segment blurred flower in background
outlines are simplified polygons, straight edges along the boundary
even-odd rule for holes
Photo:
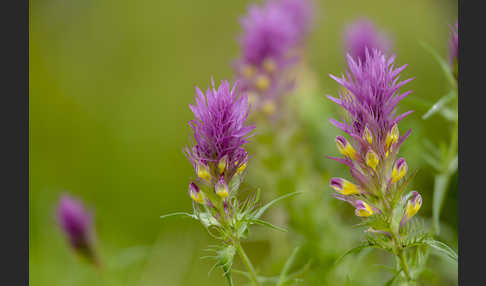
[[[386,54],[388,53],[391,47],[390,40],[382,33],[378,31],[378,30],[372,21],[368,19],[360,19],[347,26],[344,36],[345,47],[346,53],[348,53],[356,60],[363,62],[366,60],[366,49],[371,50],[376,49]]]
[[[60,225],[61,229],[68,240],[73,250],[90,261],[95,264],[100,265],[100,262],[94,248],[94,237],[93,218],[92,213],[85,208],[82,202],[64,193],[60,199],[57,210],[57,218]]]
[[[288,0],[274,1],[270,0],[261,5],[250,4],[246,15],[241,18],[242,33],[239,38],[242,55],[234,64],[237,79],[241,82],[242,91],[247,92],[249,100],[256,112],[261,111],[268,115],[273,115],[277,109],[280,97],[294,87],[292,80],[288,75],[288,70],[299,61],[299,48],[310,31],[313,19],[312,6],[311,2],[306,0]]]
[[[458,69],[457,64],[458,66],[458,46],[459,42],[458,35],[458,23],[457,21],[454,25],[450,27],[449,49],[449,63],[456,78],[457,78]]]

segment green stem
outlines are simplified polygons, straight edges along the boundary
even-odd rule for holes
[[[231,274],[231,272],[228,272],[230,273],[224,275],[227,279],[229,286],[233,286],[234,285],[233,282]],[[224,271],[226,271],[225,269]]]
[[[408,267],[408,265],[406,259],[404,255],[404,253],[403,249],[400,249],[398,255],[400,259],[401,269],[402,267],[403,272],[404,272],[406,277],[409,282],[412,280]]]
[[[244,250],[239,241],[236,241],[235,246],[237,251],[239,255],[243,261],[248,270],[250,275],[250,279],[254,285],[255,286],[260,286],[260,284],[258,281],[257,277],[256,272],[250,260],[246,254]]]
[[[453,160],[455,160],[457,155],[458,137],[458,123],[456,120],[454,123],[451,139],[447,153],[442,164],[442,170],[438,176],[436,177],[434,189],[434,204],[436,205],[433,212],[434,222],[434,233],[439,235],[440,229],[440,224],[439,220],[443,202],[453,173],[451,173],[450,166]]]
[[[413,280],[411,276],[406,258],[404,254],[404,248],[402,248],[400,240],[400,236],[398,233],[394,233],[393,235],[392,233],[392,238],[395,245],[395,250],[394,252],[399,259],[400,268],[402,269],[404,273],[408,283],[409,283]]]

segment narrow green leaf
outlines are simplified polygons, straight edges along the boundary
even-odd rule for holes
[[[294,248],[294,249],[289,257],[286,262],[279,277],[279,279],[277,285],[278,286],[283,286],[284,284],[287,280],[287,275],[295,259],[300,248],[301,247],[299,247]]]
[[[457,171],[458,167],[458,155],[456,155],[451,161],[449,164],[448,169],[448,173],[451,174],[452,174]]]
[[[368,242],[367,242],[363,244],[355,247],[347,251],[340,257],[335,261],[334,265],[338,265],[344,257],[348,256],[348,255],[353,253],[357,253],[366,248],[371,247],[376,247],[376,246],[371,244]]]
[[[431,247],[435,250],[436,250],[439,255],[457,264],[458,262],[458,256],[456,252],[450,247],[444,243],[441,242],[433,239],[429,239],[424,242]]]
[[[395,273],[390,280],[389,280],[383,285],[386,286],[392,286],[392,285],[401,272],[401,270],[396,272]]]
[[[289,197],[293,196],[297,194],[299,194],[302,192],[296,191],[279,197],[271,201],[256,211],[253,217],[258,219],[269,207],[278,202]]]
[[[451,69],[448,63],[431,47],[427,44],[423,42],[421,42],[422,47],[426,49],[434,58],[439,64],[443,71],[446,78],[451,85],[453,87],[457,88],[457,83],[454,77]]]
[[[449,174],[442,174],[435,175],[434,185],[433,202],[433,215],[434,229],[436,234],[440,234],[440,215],[445,195],[449,184],[450,176]]]
[[[286,232],[287,232],[287,230],[283,228],[276,226],[270,223],[260,219],[253,219],[249,221],[251,222],[250,223],[256,224],[268,227],[279,231]]]
[[[437,171],[441,171],[442,167],[442,166],[441,162],[429,154],[425,153],[422,153],[422,158],[431,166]]]
[[[456,122],[458,119],[458,114],[456,110],[453,110],[449,108],[445,107],[440,110],[440,114],[447,120],[451,122]]]
[[[174,212],[176,213],[172,213],[160,216],[161,219],[163,219],[174,216],[188,216],[192,218],[196,219],[198,218],[194,215],[186,212]]]
[[[427,151],[431,153],[431,157],[432,156],[435,158],[439,158],[442,156],[440,152],[438,147],[429,140],[428,139],[424,139],[423,141],[423,145],[427,150]]]
[[[456,92],[453,90],[452,90],[444,96],[439,99],[422,117],[424,120],[428,118],[434,114],[442,110],[442,109],[445,105],[447,103],[456,97]]]

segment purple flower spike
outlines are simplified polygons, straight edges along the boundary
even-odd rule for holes
[[[456,22],[455,25],[450,27],[451,32],[450,30],[449,49],[449,63],[453,69],[455,75],[457,76],[458,53],[458,46],[459,42],[458,35],[458,22]]]
[[[397,68],[393,65],[395,57],[393,56],[387,59],[382,51],[376,50],[366,51],[366,61],[362,63],[355,60],[352,56],[348,54],[348,60],[349,72],[340,78],[329,75],[346,89],[346,92],[340,92],[340,99],[328,97],[333,101],[343,107],[349,113],[352,123],[345,123],[334,120],[331,121],[339,128],[360,142],[361,148],[368,148],[368,144],[362,140],[365,127],[368,127],[371,133],[375,135],[373,146],[380,146],[381,156],[385,155],[385,150],[388,133],[398,137],[395,130],[392,130],[393,126],[412,112],[406,112],[395,117],[396,105],[412,91],[399,94],[399,88],[413,79],[409,79],[399,82],[399,78],[400,72],[404,70],[406,65]],[[398,138],[392,137],[392,143],[397,142]]]
[[[243,53],[244,61],[255,66],[260,66],[265,59],[279,59],[297,42],[298,34],[297,28],[289,17],[288,11],[278,6],[279,2],[270,2],[263,6],[251,5],[248,10],[248,14],[240,20],[243,29],[243,33],[240,38],[241,45]]]
[[[297,32],[297,37],[301,40],[310,32],[314,19],[314,11],[315,9],[313,1],[307,0],[281,0],[276,2],[278,6],[279,5],[286,11],[293,23],[296,28]]]
[[[196,86],[196,94],[195,104],[189,106],[195,116],[194,120],[188,122],[194,132],[193,136],[195,143],[192,147],[186,147],[185,152],[187,157],[192,163],[198,173],[197,166],[206,166],[205,172],[211,173],[206,178],[219,178],[222,173],[229,180],[240,167],[247,162],[248,155],[243,146],[247,141],[249,133],[255,126],[246,126],[245,122],[248,116],[249,108],[246,95],[241,95],[236,83],[231,89],[228,81],[222,81],[218,88],[215,87],[214,80],[211,80],[212,84],[212,89],[208,88],[205,94]],[[227,166],[224,170],[217,167],[223,157]]]
[[[371,50],[377,49],[384,53],[388,53],[390,46],[390,42],[388,38],[382,34],[378,32],[375,26],[370,20],[366,19],[362,19],[354,22],[346,28],[345,35],[345,41],[346,51],[357,61],[363,62],[367,60],[366,53],[366,49]]]
[[[92,213],[86,210],[81,201],[76,200],[68,195],[63,195],[58,203],[57,214],[58,221],[62,230],[68,239],[73,249],[81,253],[90,259],[96,262],[93,246],[93,228]]]

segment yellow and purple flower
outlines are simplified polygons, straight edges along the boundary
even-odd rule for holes
[[[399,81],[400,74],[406,66],[394,67],[395,56],[388,58],[378,49],[369,50],[365,48],[365,61],[347,55],[349,71],[341,78],[330,76],[343,87],[339,98],[328,97],[333,101],[345,109],[349,119],[345,121],[338,121],[331,118],[331,123],[349,135],[349,141],[342,136],[336,136],[336,142],[337,148],[344,158],[328,157],[349,166],[351,174],[356,183],[340,178],[331,178],[330,187],[338,193],[333,196],[351,204],[355,207],[355,214],[360,217],[370,217],[377,213],[384,214],[384,217],[391,217],[393,213],[393,208],[397,207],[397,197],[402,194],[407,182],[399,184],[407,174],[408,166],[404,158],[396,159],[400,146],[409,135],[410,130],[403,134],[399,132],[398,123],[412,112],[410,111],[397,115],[397,104],[412,91],[400,93],[399,89],[412,79]],[[402,224],[416,214],[421,204],[421,196],[415,191],[413,197],[408,203]],[[388,233],[388,229],[376,229],[377,233]],[[390,222],[386,219],[385,224]]]
[[[402,219],[400,223],[400,227],[408,221],[418,212],[421,207],[422,203],[422,198],[420,194],[416,191],[412,191],[405,207],[405,211]]]
[[[254,126],[245,125],[249,112],[249,106],[246,94],[242,94],[236,82],[231,89],[227,80],[222,81],[219,87],[216,88],[213,78],[211,80],[212,88],[208,88],[205,93],[196,86],[196,93],[195,104],[189,106],[196,118],[188,122],[193,131],[194,145],[185,147],[185,154],[193,165],[197,179],[189,184],[188,193],[196,204],[195,209],[199,205],[206,205],[208,209],[214,210],[213,216],[218,219],[224,219],[222,213],[230,214],[231,204],[228,204],[230,193],[228,184],[235,178],[241,181],[248,162],[248,155],[244,147]]]
[[[231,89],[228,81],[222,81],[221,85],[216,89],[213,79],[212,82],[212,88],[208,88],[205,94],[196,86],[196,97],[195,104],[189,106],[196,118],[188,122],[193,130],[194,143],[192,147],[186,147],[185,152],[188,158],[194,166],[197,177],[206,182],[215,184],[218,179],[222,176],[229,181],[240,168],[247,163],[248,155],[243,145],[248,142],[248,133],[255,127],[244,125],[249,112],[249,107],[246,95],[240,93],[236,83]]]

